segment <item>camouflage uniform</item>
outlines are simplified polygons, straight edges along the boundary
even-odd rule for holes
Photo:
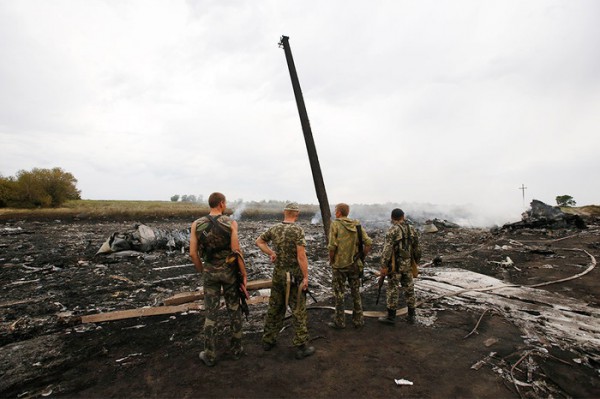
[[[348,281],[353,301],[353,323],[355,327],[359,327],[364,324],[361,298],[360,293],[360,275],[364,266],[361,259],[358,256],[358,232],[357,227],[360,223],[356,220],[350,219],[346,217],[340,217],[333,221],[330,229],[328,251],[334,251],[334,256],[332,264],[332,283],[335,301],[335,311],[334,322],[337,327],[345,327],[345,310],[344,306],[345,298],[345,283]],[[373,242],[362,227],[362,236],[363,246],[370,246]]]
[[[421,256],[421,251],[419,243],[418,235],[414,228],[405,222],[399,222],[393,221],[391,226],[386,234],[384,246],[381,259],[381,264],[382,268],[388,268],[388,286],[386,296],[388,309],[395,310],[398,308],[399,296],[399,283],[405,290],[405,295],[408,309],[414,309],[416,302],[414,290],[414,285],[411,267],[411,255],[418,262]],[[395,249],[395,270],[390,270],[391,267],[392,253]]]
[[[200,254],[203,260],[204,267],[203,280],[206,315],[204,327],[205,345],[204,351],[209,361],[214,361],[216,357],[215,343],[216,339],[216,326],[217,314],[222,290],[230,320],[231,340],[231,349],[234,356],[238,357],[243,353],[242,340],[242,318],[239,300],[235,268],[226,263],[226,258],[231,252],[231,219],[226,216],[219,216],[215,218],[220,227],[230,236],[218,232],[216,227],[211,224],[210,219],[206,216],[196,220],[196,230],[199,243]]]
[[[289,297],[289,304],[292,309],[293,323],[295,334],[292,344],[297,347],[307,344],[309,337],[307,324],[306,295],[305,291],[299,292],[303,279],[303,275],[298,263],[296,246],[306,246],[305,238],[303,229],[296,224],[282,222],[270,228],[258,237],[266,242],[271,241],[277,256],[273,273],[269,307],[266,317],[264,331],[262,340],[264,344],[275,344],[279,332],[282,328],[286,310],[285,306],[286,286],[286,272],[290,273],[292,282]]]

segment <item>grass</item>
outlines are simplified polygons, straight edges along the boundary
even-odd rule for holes
[[[600,216],[600,205],[585,205],[587,206],[575,207],[563,207],[559,208],[565,213],[586,216]]]
[[[111,219],[152,218],[158,219],[163,218],[196,218],[209,212],[208,204],[203,204],[187,202],[157,201],[92,200],[73,200],[65,203],[62,207],[56,208],[23,209],[17,208],[0,208],[0,220],[15,219],[59,219],[63,218],[84,219]],[[277,219],[282,217],[282,207],[268,204],[253,203],[245,208],[241,215],[246,218],[267,219]],[[302,218],[311,218],[319,208],[314,205],[300,205]],[[232,213],[236,209],[227,209],[226,214]]]
[[[28,219],[69,218],[92,219],[149,217],[162,218],[197,217],[209,212],[208,206],[196,203],[163,201],[131,201],[109,200],[73,200],[65,203],[62,207],[56,208],[23,209],[15,208],[0,208],[0,219],[12,219],[19,218]]]

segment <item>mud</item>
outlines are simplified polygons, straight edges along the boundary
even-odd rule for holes
[[[192,220],[157,220],[105,221],[75,220],[37,221],[13,220],[0,223],[0,396],[17,398],[36,397],[330,397],[600,397],[600,348],[574,344],[569,340],[533,338],[518,320],[492,303],[487,305],[465,297],[438,298],[418,284],[446,269],[464,269],[518,285],[532,285],[576,275],[590,266],[590,257],[600,257],[600,233],[597,220],[586,221],[588,229],[519,229],[508,231],[441,227],[437,233],[422,235],[425,266],[417,283],[419,323],[411,326],[401,319],[391,328],[369,317],[363,329],[330,330],[327,326],[333,311],[319,308],[309,310],[309,328],[317,354],[304,360],[294,360],[290,328],[283,329],[276,348],[269,352],[262,351],[260,337],[266,304],[252,305],[244,336],[246,356],[236,362],[227,351],[228,319],[224,309],[220,315],[219,363],[213,368],[206,368],[197,357],[202,347],[203,311],[195,311],[82,325],[80,316],[157,305],[176,293],[197,290],[201,285],[200,275],[195,272],[184,245],[145,253],[129,252],[98,256],[94,255],[111,233],[128,231],[138,222],[162,230],[185,230]],[[330,277],[321,226],[302,221],[307,237],[311,287],[320,306],[331,305]],[[596,309],[600,307],[597,267],[573,280],[537,288],[569,298]],[[364,224],[375,243],[364,275],[363,294],[365,310],[385,310],[385,288],[376,306],[378,265],[385,223]],[[240,221],[240,235],[251,281],[270,276],[271,265],[253,244],[256,238],[272,221]],[[410,380],[413,386],[396,386],[394,379]],[[591,331],[592,342],[600,337]]]

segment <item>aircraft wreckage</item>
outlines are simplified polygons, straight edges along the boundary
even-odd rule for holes
[[[520,329],[526,344],[517,355],[516,362],[508,363],[491,352],[471,367],[476,370],[484,366],[491,367],[518,390],[546,397],[560,394],[539,372],[537,359],[552,358],[555,347],[571,355],[561,358],[573,367],[584,367],[600,374],[600,315],[597,294],[584,287],[597,286],[588,280],[596,273],[596,257],[600,249],[598,219],[586,219],[585,229],[575,224],[556,225],[558,214],[533,227],[512,225],[490,231],[458,228],[450,222],[435,219],[420,225],[423,241],[426,246],[425,261],[415,285],[420,302],[418,310],[423,324],[435,324],[435,309],[441,307],[469,309],[481,315],[471,334],[477,334],[478,326],[492,315],[500,315]],[[98,242],[90,257],[78,260],[75,267],[60,263],[58,258],[51,264],[35,264],[35,253],[29,250],[20,268],[16,257],[4,266],[3,271],[11,274],[11,283],[5,286],[0,306],[7,318],[3,324],[5,345],[0,350],[6,368],[0,392],[5,392],[18,386],[20,379],[44,373],[44,367],[23,369],[26,343],[20,340],[40,330],[53,331],[69,326],[75,332],[94,331],[99,324],[129,318],[202,311],[202,290],[196,289],[198,276],[190,262],[165,263],[165,259],[186,259],[189,242],[189,229],[165,229],[139,224],[127,231],[108,233],[103,243],[96,233],[81,233],[81,227],[67,228],[66,233],[82,243]],[[264,302],[268,297],[271,266],[254,245],[254,240],[265,224],[242,221],[241,245],[247,258],[252,295],[249,304]],[[310,272],[316,285],[312,287],[318,302],[313,308],[327,308],[331,277],[324,250],[320,249],[310,254]],[[380,247],[384,230],[379,227],[370,229],[367,220],[365,225],[376,241],[363,280],[365,297],[375,289]],[[81,305],[73,306],[68,296],[62,298],[59,289],[65,285],[61,277],[66,272],[75,283],[91,276],[99,281],[96,289],[90,281],[77,296]],[[0,231],[8,246],[13,245],[6,239],[34,238],[26,226],[18,227],[11,225]],[[313,248],[322,246],[322,237],[317,228],[306,229],[308,245]],[[27,317],[38,306],[48,307],[53,303],[57,304],[53,314],[48,316]],[[262,318],[251,310],[250,328],[259,328]],[[382,310],[365,307],[365,316],[379,316]],[[569,284],[578,294],[559,288]],[[107,297],[91,296],[93,292],[107,292]],[[46,295],[30,288],[45,287]],[[537,217],[531,212],[526,215],[528,222]],[[69,291],[75,290],[77,283],[68,284]],[[17,314],[18,309],[27,309],[27,313]],[[60,247],[68,248],[66,240]]]

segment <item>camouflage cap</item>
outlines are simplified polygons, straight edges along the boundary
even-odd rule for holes
[[[294,202],[289,202],[291,203],[287,203],[284,209],[286,211],[299,211],[299,207],[298,203]]]

